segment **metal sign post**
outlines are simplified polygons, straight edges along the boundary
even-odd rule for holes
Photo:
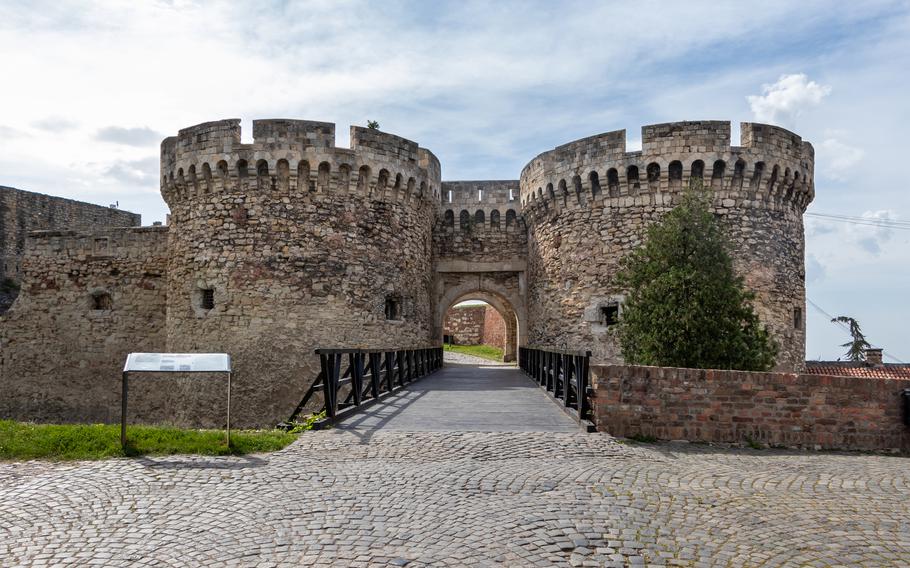
[[[226,442],[230,447],[230,422],[232,379],[231,357],[227,354],[221,353],[130,353],[127,358],[122,375],[121,426],[121,444],[125,449],[126,443],[127,407],[128,393],[128,381],[130,373],[152,373],[171,372],[188,373],[209,372],[226,373],[228,392],[226,432]]]

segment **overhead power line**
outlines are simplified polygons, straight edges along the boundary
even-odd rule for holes
[[[910,221],[906,221],[897,219],[874,217],[861,217],[838,214],[821,213],[813,212],[808,212],[805,214],[812,216],[847,220],[862,221],[877,221],[910,226]]]
[[[816,213],[807,213],[804,214],[808,217],[818,219],[822,221],[837,222],[863,226],[868,226],[900,230],[910,230],[910,222],[888,219],[865,217],[857,217]]]
[[[852,337],[849,327],[845,324],[836,320],[835,317],[826,311],[806,296],[807,303],[829,319],[828,320],[840,328]],[[903,364],[907,364],[904,362],[883,349],[883,355],[884,355],[898,363]]]

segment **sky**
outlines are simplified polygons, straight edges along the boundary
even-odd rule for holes
[[[253,118],[299,118],[337,123],[337,146],[348,146],[348,125],[377,120],[383,130],[417,141],[441,158],[444,179],[516,179],[524,165],[538,153],[574,139],[625,128],[629,150],[639,145],[641,125],[680,120],[731,120],[737,145],[741,120],[766,122],[790,128],[816,148],[816,198],[808,212],[909,221],[910,189],[904,176],[910,111],[910,2],[764,2],[751,6],[741,2],[527,2],[318,0],[311,2],[0,1],[0,47],[4,70],[0,93],[0,184],[141,212],[144,225],[163,220],[167,210],[158,189],[159,141],[192,124],[225,118],[242,118],[244,141],[250,142]],[[910,280],[910,231],[806,218],[807,296],[827,314],[855,316],[869,340],[895,359],[910,363],[908,284]],[[807,358],[837,359],[848,336],[811,305],[807,311]]]

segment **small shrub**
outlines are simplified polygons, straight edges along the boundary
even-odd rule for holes
[[[631,440],[635,442],[640,443],[652,444],[657,442],[657,438],[651,435],[635,434],[635,435],[627,437]]]
[[[312,430],[317,422],[324,419],[327,413],[323,411],[318,413],[307,416],[301,421],[295,421],[288,433],[296,434]]]

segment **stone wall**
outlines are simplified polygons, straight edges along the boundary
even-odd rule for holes
[[[444,333],[449,339],[450,343],[458,345],[478,345],[484,343],[485,328],[484,324],[487,306],[482,305],[454,306],[447,312],[444,327]]]
[[[0,186],[0,283],[8,278],[17,283],[21,280],[21,258],[24,251],[28,232],[36,230],[65,229],[92,230],[97,228],[138,226],[140,222],[140,215],[120,210],[62,198]],[[13,297],[0,298],[0,314],[5,311]]]
[[[167,309],[167,346],[170,351],[225,351],[232,355],[235,366],[235,414],[238,426],[269,426],[288,418],[319,371],[315,348],[347,347],[376,348],[426,346],[434,342],[432,310],[432,226],[439,194],[438,161],[415,143],[380,131],[351,127],[351,148],[334,148],[334,124],[273,119],[254,121],[254,143],[241,145],[239,120],[227,120],[188,128],[162,142],[162,193],[172,210]],[[186,391],[184,409],[194,414],[177,417],[192,422],[197,415],[221,420],[223,399],[220,385]]]
[[[30,234],[22,261],[22,292],[17,302],[0,320],[0,417],[24,420],[41,421],[118,422],[120,415],[120,377],[126,354],[132,351],[160,351],[165,349],[165,301],[167,270],[167,227],[100,229],[87,234],[79,231],[45,231]],[[131,411],[136,420],[151,421],[165,420],[175,403],[173,390],[144,380],[133,389]]]
[[[525,259],[527,255],[527,232],[521,212],[518,181],[460,181],[442,183],[442,201],[434,230],[434,251],[437,262],[467,261],[473,263],[489,263],[512,262]]]
[[[529,345],[543,345],[573,350],[592,349],[596,363],[622,362],[614,327],[605,324],[604,310],[613,304],[621,307],[624,291],[613,283],[621,258],[641,243],[646,227],[674,206],[691,178],[700,178],[714,195],[714,209],[724,224],[732,243],[735,267],[756,294],[755,309],[780,347],[777,370],[800,370],[804,364],[805,322],[803,211],[814,196],[813,174],[814,152],[811,144],[778,127],[743,123],[741,146],[731,146],[729,122],[683,122],[642,127],[643,150],[626,153],[624,130],[575,141],[539,155],[524,168],[521,178],[523,213],[529,227],[528,256]]]
[[[733,239],[735,265],[757,293],[757,311],[781,346],[779,369],[799,369],[804,352],[803,211],[813,197],[813,148],[794,134],[771,126],[743,124],[741,146],[730,146],[728,122],[677,123],[644,127],[641,152],[626,152],[624,131],[586,138],[541,154],[525,167],[520,180],[441,182],[439,160],[414,142],[376,130],[351,127],[351,148],[335,148],[335,124],[292,120],[254,120],[252,144],[241,143],[239,119],[198,124],[164,140],[161,147],[161,192],[171,210],[170,227],[38,234],[26,240],[22,296],[0,325],[3,397],[1,414],[44,420],[114,420],[119,414],[116,375],[127,351],[226,351],[235,360],[235,423],[239,426],[270,426],[288,417],[318,373],[317,347],[404,348],[440,343],[447,310],[463,300],[483,300],[502,315],[501,329],[485,315],[485,342],[502,341],[506,360],[514,360],[517,344],[591,350],[599,362],[620,362],[613,328],[604,323],[604,308],[622,305],[623,292],[612,283],[620,259],[640,243],[646,226],[672,207],[690,178],[702,178],[715,194],[714,206]],[[0,221],[5,251],[21,252],[22,228],[45,222],[91,225],[139,223],[134,214],[62,200],[47,204],[4,189]],[[221,381],[175,380],[135,403],[136,418],[220,427],[225,412]]]
[[[686,369],[633,366],[592,366],[593,400],[594,417],[598,430],[618,436],[652,436],[659,439],[735,443],[758,443],[764,445],[821,449],[910,451],[910,429],[903,422],[900,391],[910,388],[910,380],[877,379],[798,374]]]

